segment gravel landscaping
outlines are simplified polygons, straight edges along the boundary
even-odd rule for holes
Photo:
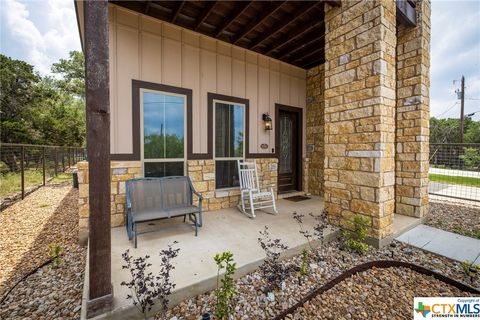
[[[320,251],[324,258],[320,261],[310,263],[308,276],[301,276],[294,271],[285,281],[284,290],[276,293],[274,301],[270,301],[263,289],[267,285],[259,270],[235,281],[235,288],[238,293],[235,303],[235,319],[271,319],[284,310],[298,302],[315,288],[322,286],[330,280],[356,265],[375,260],[389,260],[393,258],[389,247],[378,250],[370,247],[369,252],[362,256],[342,250],[343,243],[337,240],[321,246]],[[472,283],[469,278],[464,272],[460,263],[407,245],[399,242],[395,242],[394,259],[414,263],[480,289],[480,282],[477,277]],[[197,319],[202,313],[214,311],[215,297],[213,291],[184,301],[167,312],[166,320],[175,317],[179,319]],[[285,264],[295,267],[301,265],[301,257],[297,256],[284,261]],[[431,286],[425,286],[424,295],[435,295],[439,287],[435,284]],[[406,285],[396,287],[399,295],[411,294],[410,287]],[[404,309],[400,303],[397,307],[394,303],[392,312],[402,313]],[[381,292],[382,298],[377,297],[377,303],[384,301],[385,295]],[[411,319],[411,312],[403,316]],[[368,293],[375,294],[375,289]],[[379,281],[371,283],[372,287]],[[362,308],[368,308],[367,304]]]
[[[287,316],[286,319],[411,319],[413,312],[412,305],[414,297],[435,296],[448,296],[452,297],[473,296],[443,282],[416,272],[406,268],[394,268],[381,269],[373,268],[355,275],[341,282],[329,290],[307,302],[292,314]]]
[[[41,188],[24,199],[8,208],[0,214],[0,233],[2,240],[0,244],[0,257],[2,264],[0,271],[0,319],[8,319],[28,318],[35,319],[79,319],[85,266],[86,248],[78,246],[78,190],[72,189],[70,185],[63,184]],[[63,247],[64,251],[61,257],[64,261],[60,267],[55,268],[49,263],[48,246],[51,242]],[[48,264],[38,269],[37,268],[48,262]]]
[[[426,224],[436,228],[475,238],[480,239],[480,207],[476,207],[464,205],[454,205],[441,202],[430,202],[430,214],[427,219]]]

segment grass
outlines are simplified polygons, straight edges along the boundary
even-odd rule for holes
[[[4,198],[21,192],[21,174],[9,172],[10,173],[0,174],[0,198]],[[42,172],[35,170],[26,170],[24,175],[25,177],[25,188],[41,185],[43,183]],[[66,173],[59,173],[58,175],[48,182],[54,183],[59,183],[69,181],[72,179],[72,174]]]
[[[453,184],[476,187],[480,187],[480,179],[478,178],[469,177],[455,176],[436,174],[429,174],[429,177],[430,181],[443,183],[452,184]]]

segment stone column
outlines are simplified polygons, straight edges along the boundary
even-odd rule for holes
[[[324,172],[325,204],[330,220],[343,225],[356,214],[368,217],[370,222],[370,236],[379,245],[381,240],[392,234],[392,228],[394,205],[395,162],[394,158],[396,87],[395,82],[396,10],[394,1],[388,0],[379,1],[342,1],[342,7],[333,7],[325,4],[325,22],[326,26],[325,43],[325,168]]]
[[[431,10],[430,1],[417,1],[417,27],[398,26],[397,41],[397,98],[396,163],[396,213],[417,217],[424,217],[428,212],[428,180],[429,158],[429,88],[430,84],[429,75],[430,14]]]
[[[323,64],[307,70],[307,93],[306,116],[306,133],[307,155],[307,159],[305,159],[305,186],[304,190],[314,195],[323,195],[324,148],[324,70],[325,66]]]

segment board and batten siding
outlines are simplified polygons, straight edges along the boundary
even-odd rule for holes
[[[111,153],[132,153],[132,79],[193,89],[193,98],[192,122],[193,128],[193,153],[207,153],[207,93],[211,92],[231,96],[248,99],[250,104],[249,120],[250,128],[249,137],[250,153],[270,153],[275,146],[275,130],[265,132],[261,114],[268,112],[274,119],[275,115],[275,103],[305,108],[306,102],[306,71],[302,69],[239,47],[194,32],[111,4],[109,8],[110,43],[111,127]],[[268,144],[268,149],[261,149],[260,144]],[[305,139],[305,127],[303,134]]]

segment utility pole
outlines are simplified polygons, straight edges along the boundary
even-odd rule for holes
[[[462,74],[461,83],[461,89],[460,94],[461,104],[460,123],[460,143],[463,143],[464,129],[464,108],[465,88],[465,79],[463,75]]]

